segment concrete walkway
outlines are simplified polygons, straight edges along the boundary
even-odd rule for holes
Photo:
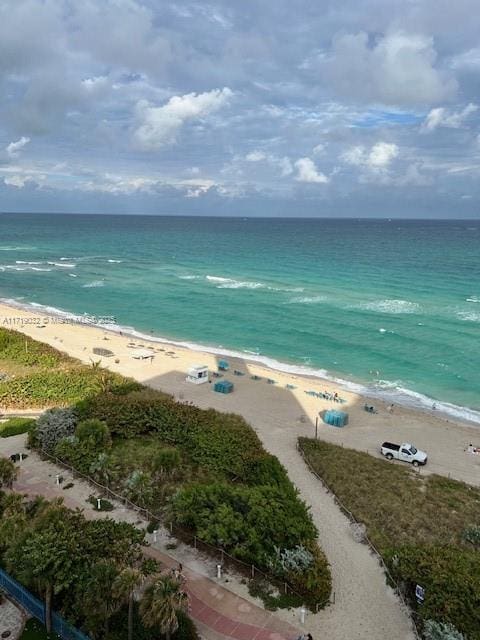
[[[224,587],[218,582],[200,573],[187,564],[182,557],[183,573],[186,579],[186,589],[190,597],[190,614],[203,638],[210,640],[220,640],[229,638],[233,640],[292,640],[298,637],[301,631],[293,625]],[[0,439],[0,455],[7,456],[16,453],[28,453],[28,458],[19,463],[20,475],[14,485],[15,491],[32,496],[41,495],[48,499],[63,497],[66,506],[72,509],[79,508],[83,510],[86,518],[100,518],[109,517],[119,521],[125,521],[143,528],[148,524],[141,519],[138,513],[120,505],[111,512],[100,512],[93,510],[87,503],[87,499],[95,491],[88,483],[73,477],[63,469],[49,462],[42,460],[34,452],[25,450],[25,435]],[[144,548],[145,555],[152,557],[159,561],[163,568],[177,568],[178,560],[158,548],[161,545],[153,543],[153,537],[147,534],[150,545]],[[64,480],[61,485],[56,484],[56,474],[63,476]],[[62,487],[72,481],[75,486],[65,491]]]

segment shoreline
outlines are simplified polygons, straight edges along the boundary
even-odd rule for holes
[[[434,399],[410,389],[374,386],[345,379],[328,373],[327,369],[314,369],[306,365],[283,362],[269,356],[191,342],[187,340],[178,340],[140,331],[134,327],[112,323],[83,322],[83,318],[103,318],[99,316],[80,315],[54,307],[33,302],[26,303],[13,299],[0,298],[0,307],[4,306],[13,310],[24,311],[30,314],[43,312],[42,316],[38,316],[38,320],[60,319],[64,322],[52,322],[54,326],[64,325],[71,326],[83,326],[136,340],[148,341],[156,345],[170,345],[195,353],[231,358],[252,363],[275,373],[280,373],[294,378],[310,379],[313,385],[321,382],[336,386],[346,392],[355,394],[369,401],[397,405],[412,410],[439,417],[447,422],[456,421],[466,426],[480,427],[480,410]],[[6,325],[6,328],[21,330],[21,326]]]
[[[317,437],[326,441],[381,457],[380,450],[383,441],[409,442],[428,453],[429,464],[420,470],[419,475],[436,473],[480,486],[480,456],[466,453],[469,443],[480,448],[480,431],[477,426],[441,416],[437,411],[425,412],[399,405],[389,412],[389,404],[345,389],[332,381],[276,371],[248,358],[228,358],[230,369],[224,376],[234,383],[234,392],[230,394],[214,393],[213,384],[192,384],[186,381],[186,372],[194,365],[206,365],[211,373],[217,371],[219,356],[206,351],[196,351],[156,340],[133,338],[128,334],[122,335],[105,327],[94,326],[64,318],[62,322],[51,314],[28,311],[0,303],[0,326],[6,327],[5,319],[18,319],[18,324],[9,327],[62,351],[88,365],[98,361],[107,369],[135,379],[143,384],[170,394],[179,402],[190,402],[204,409],[213,408],[219,411],[242,415],[263,440],[291,438],[295,441],[298,436]],[[328,426],[319,416],[328,409],[340,409],[349,413],[349,424],[343,428]],[[136,359],[134,349],[152,349],[153,359]],[[93,349],[107,348],[114,354],[111,358],[94,355]],[[340,404],[322,396],[324,392],[333,395],[336,391],[345,403]],[[365,404],[375,404],[376,414],[365,411]],[[242,376],[233,375],[235,370],[242,371]],[[39,324],[49,316],[49,324]]]

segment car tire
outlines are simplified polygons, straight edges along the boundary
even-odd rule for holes
[[[412,464],[414,467],[418,467],[419,466],[419,462],[417,460],[413,460],[412,463]]]
[[[393,454],[389,453],[388,454],[387,452],[386,457],[388,460],[393,460]]]

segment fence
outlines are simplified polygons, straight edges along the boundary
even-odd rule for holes
[[[306,596],[298,593],[289,583],[263,571],[254,565],[240,560],[232,556],[223,549],[204,541],[190,531],[169,522],[168,529],[171,535],[216,559],[223,567],[227,567],[250,579],[261,578],[277,587],[280,593],[296,596],[303,603]],[[111,499],[116,500],[138,513],[150,522],[154,521],[161,522],[161,516],[137,505],[124,496],[99,483],[89,476],[85,475],[58,458],[40,449],[41,454],[59,466],[67,470],[74,476],[82,479],[95,487]],[[316,612],[328,605],[335,603],[335,592],[327,600],[310,605],[312,609]]]
[[[37,598],[4,571],[0,568],[0,587],[14,600],[29,613],[36,618],[43,624],[45,624],[45,608],[44,603]],[[52,627],[54,632],[60,636],[64,640],[90,640],[86,635],[73,627],[57,613],[52,612]]]
[[[365,532],[364,539],[371,551],[376,557],[387,577],[395,592],[406,609],[409,613],[412,620],[414,634],[417,640],[421,640],[421,636],[409,605],[405,598],[399,585],[393,577],[390,572],[380,553]],[[318,475],[311,465],[301,446],[297,440],[297,449],[310,471],[322,484],[325,488],[333,497],[336,504],[352,524],[356,525],[360,524],[353,514],[343,504],[321,476]]]

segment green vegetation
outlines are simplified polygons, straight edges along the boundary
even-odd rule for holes
[[[28,432],[35,424],[36,420],[29,418],[18,418],[14,417],[9,419],[2,423],[0,423],[0,437],[4,438],[21,434]]]
[[[477,548],[480,519],[480,488],[434,475],[420,476],[410,469],[388,463],[364,453],[301,437],[299,443],[308,461],[357,520],[365,524],[370,539],[383,556],[394,578],[402,584],[411,603],[415,607],[415,584],[425,587],[425,601],[417,610],[423,620],[432,620],[447,626],[447,633],[451,625],[472,640],[480,639],[480,557]],[[456,638],[455,634],[437,637]],[[434,624],[432,633],[437,632]]]
[[[115,393],[141,388],[139,384],[97,367],[88,367],[49,346],[34,340],[16,331],[0,328],[0,370],[9,374],[5,380],[0,380],[0,406],[12,408],[43,407],[52,405],[65,406],[73,404],[89,396],[99,393],[108,389]]]
[[[56,640],[56,636],[47,634],[51,629],[51,611],[56,609],[78,628],[97,640],[125,640],[135,638],[155,639],[172,634],[175,640],[197,640],[196,632],[185,611],[185,596],[179,585],[177,589],[168,591],[157,589],[153,595],[148,592],[153,586],[171,582],[170,576],[158,573],[159,567],[154,560],[143,560],[141,550],[144,534],[133,526],[108,519],[86,520],[80,512],[67,509],[60,499],[49,502],[41,498],[31,500],[19,494],[0,494],[0,564],[24,585],[45,600],[46,629],[34,622],[27,626],[24,638],[34,640]],[[140,604],[141,617],[133,602],[133,591],[145,581],[150,583]],[[177,607],[182,610],[181,626],[174,614]],[[128,623],[120,625],[127,617]]]
[[[3,337],[11,345],[5,353],[11,365],[20,363],[24,368],[18,375],[0,383],[0,405],[25,406],[58,406],[45,412],[29,434],[29,444],[56,456],[82,473],[155,513],[155,518],[181,527],[246,562],[255,564],[262,570],[291,585],[312,608],[327,601],[331,590],[330,574],[326,558],[316,545],[317,533],[307,508],[299,498],[285,471],[276,458],[265,452],[256,434],[241,416],[200,409],[190,404],[176,402],[172,397],[106,371],[97,366],[87,367],[63,355],[12,332],[12,336]],[[284,564],[279,559],[297,553],[298,549],[306,549],[307,565],[297,566]]]
[[[18,469],[11,460],[0,456],[0,490],[2,487],[11,488],[18,475]]]
[[[60,637],[53,633],[51,634],[47,634],[45,627],[39,622],[35,619],[31,617],[26,623],[22,634],[19,640],[60,640]]]

